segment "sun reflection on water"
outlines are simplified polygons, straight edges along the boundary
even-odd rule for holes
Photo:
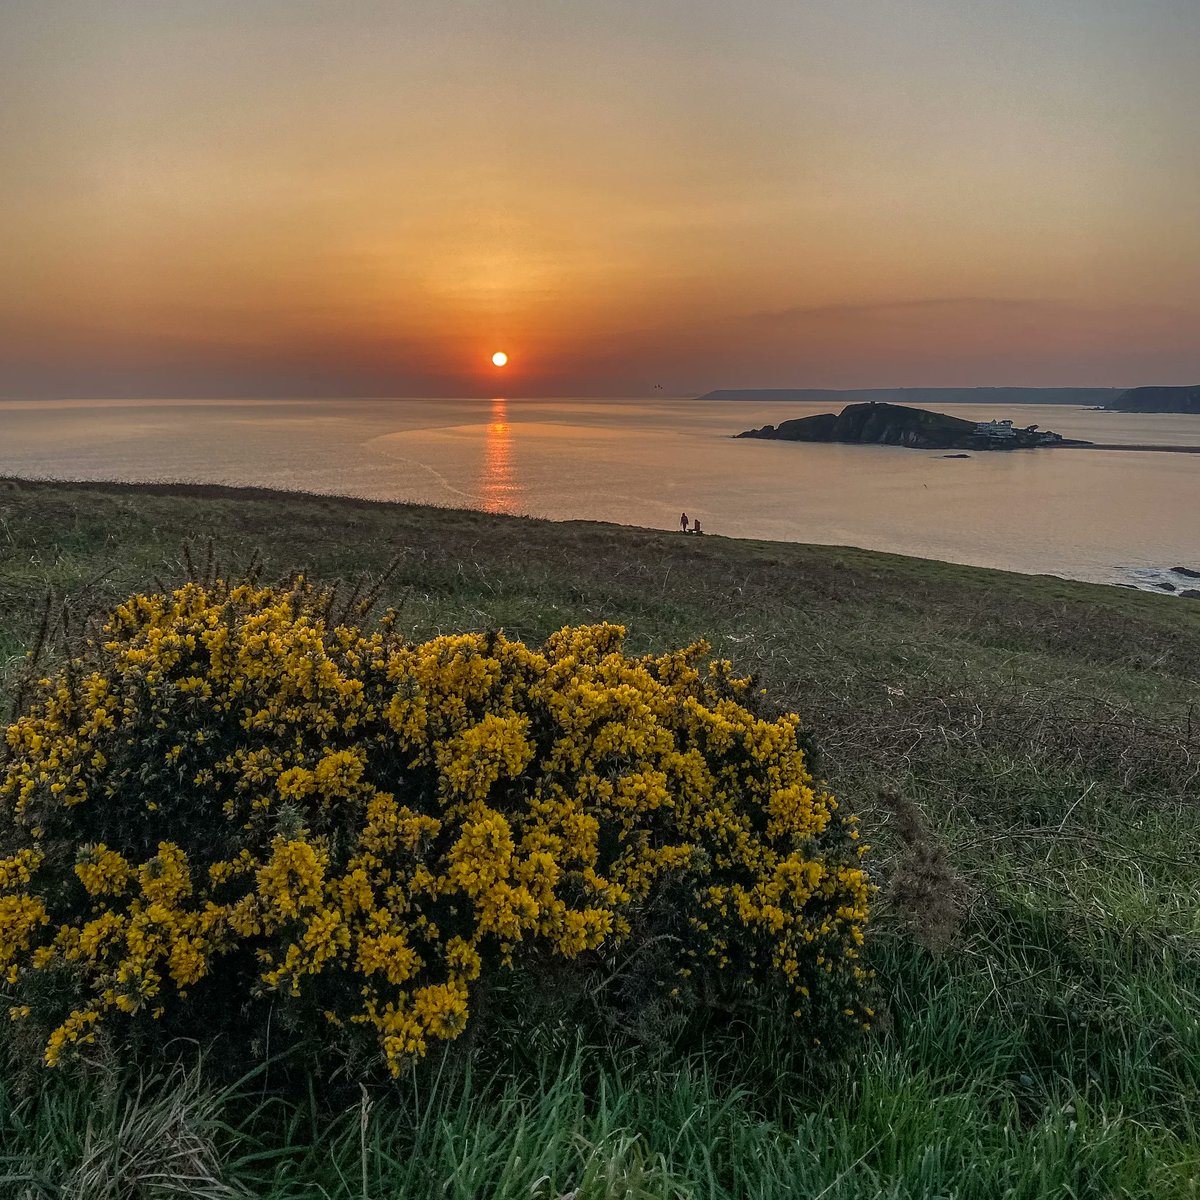
[[[498,398],[491,401],[488,423],[486,429],[479,488],[480,504],[485,511],[497,513],[514,513],[520,490],[514,475],[512,437],[505,399]]]

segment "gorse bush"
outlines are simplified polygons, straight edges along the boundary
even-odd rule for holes
[[[185,1030],[238,1037],[276,1022],[350,1048],[376,1047],[392,1073],[464,1030],[478,1002],[499,979],[548,980],[553,969],[610,971],[616,954],[646,950],[659,1000],[684,1007],[784,1003],[820,1037],[867,1022],[860,955],[870,890],[853,821],[812,781],[797,743],[797,717],[763,718],[760,695],[699,644],[659,657],[627,657],[616,625],[561,630],[537,650],[498,634],[463,634],[412,645],[385,618],[371,631],[336,623],[330,594],[301,581],[288,588],[218,583],[129,598],[56,676],[42,680],[7,733],[0,783],[0,987],[26,1039],[51,1066],[95,1039]]]

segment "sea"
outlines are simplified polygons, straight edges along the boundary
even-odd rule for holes
[[[855,546],[945,561],[1144,588],[1166,596],[1200,584],[1173,568],[1200,569],[1200,455],[1157,450],[1053,448],[968,454],[879,446],[805,444],[733,438],[738,431],[831,409],[828,403],[627,399],[407,399],[0,400],[0,475],[54,480],[181,481],[254,486],[461,507],[563,520],[584,519],[675,531],[684,512],[709,535]],[[1200,415],[1110,413],[1063,405],[952,405],[946,411],[972,419],[1010,418],[1079,439],[1125,446],[1200,446]]]

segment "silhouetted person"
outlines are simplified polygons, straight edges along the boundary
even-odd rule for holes
[[[689,533],[689,520],[686,512],[682,512],[680,520],[680,532]]]
[[[698,518],[694,520],[693,526],[691,532],[694,534],[701,534],[702,532],[701,525]]]

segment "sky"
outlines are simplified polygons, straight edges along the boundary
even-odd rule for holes
[[[715,388],[1174,384],[1200,381],[1200,131],[1195,66],[1200,49],[1200,2],[1177,0],[430,0],[2,0],[0,21],[0,396],[463,395],[687,395]],[[503,371],[490,365],[495,349],[511,356]]]

